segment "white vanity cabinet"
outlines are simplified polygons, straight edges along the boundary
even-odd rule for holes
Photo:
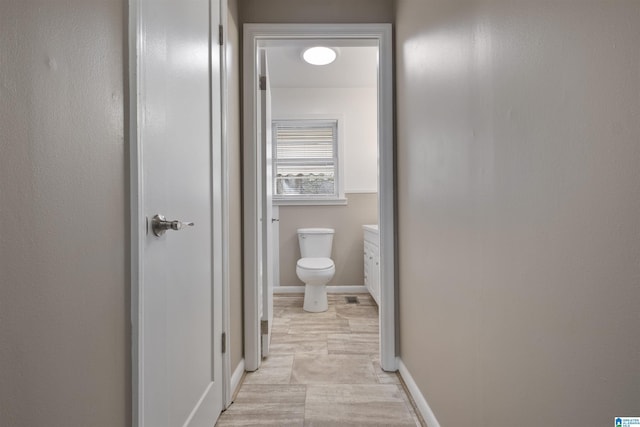
[[[364,235],[364,283],[367,289],[379,306],[380,303],[380,265],[379,234],[378,225],[363,225]]]

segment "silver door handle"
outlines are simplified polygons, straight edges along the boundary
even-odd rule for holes
[[[157,237],[161,236],[168,230],[174,230],[178,231],[188,226],[193,227],[195,223],[191,222],[184,222],[177,220],[172,221],[168,220],[161,214],[156,214],[152,219],[151,223],[151,227],[153,232]]]
[[[273,223],[274,222],[279,222],[279,219],[277,218],[271,218],[271,222]]]

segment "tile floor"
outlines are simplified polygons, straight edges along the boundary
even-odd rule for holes
[[[234,402],[220,417],[217,426],[249,426],[260,425],[283,426],[421,426],[396,373],[385,372],[380,369],[378,351],[378,309],[372,298],[366,294],[358,294],[359,304],[347,304],[343,294],[329,294],[329,310],[324,313],[307,313],[302,310],[303,296],[282,294],[274,296],[274,320],[272,332],[271,353],[258,371],[247,374]]]

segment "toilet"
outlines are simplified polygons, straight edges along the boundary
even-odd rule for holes
[[[296,269],[296,273],[299,279],[305,283],[305,292],[303,310],[309,312],[325,312],[328,308],[328,303],[326,285],[333,277],[335,273],[335,266],[333,260],[330,258],[331,254],[334,229],[326,228],[302,228],[297,230],[299,246],[300,247],[301,257],[297,262]]]

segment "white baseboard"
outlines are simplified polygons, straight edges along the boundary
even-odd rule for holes
[[[415,403],[418,410],[422,416],[428,427],[440,427],[440,425],[422,393],[415,382],[408,370],[400,358],[398,358],[398,364],[399,372],[411,395]]]
[[[368,293],[367,288],[363,285],[353,285],[349,286],[326,286],[328,293]],[[274,294],[283,293],[305,293],[305,286],[275,286],[273,288]]]
[[[245,362],[242,358],[238,365],[234,371],[231,378],[231,394],[232,398],[237,392],[244,374],[245,370]]]

